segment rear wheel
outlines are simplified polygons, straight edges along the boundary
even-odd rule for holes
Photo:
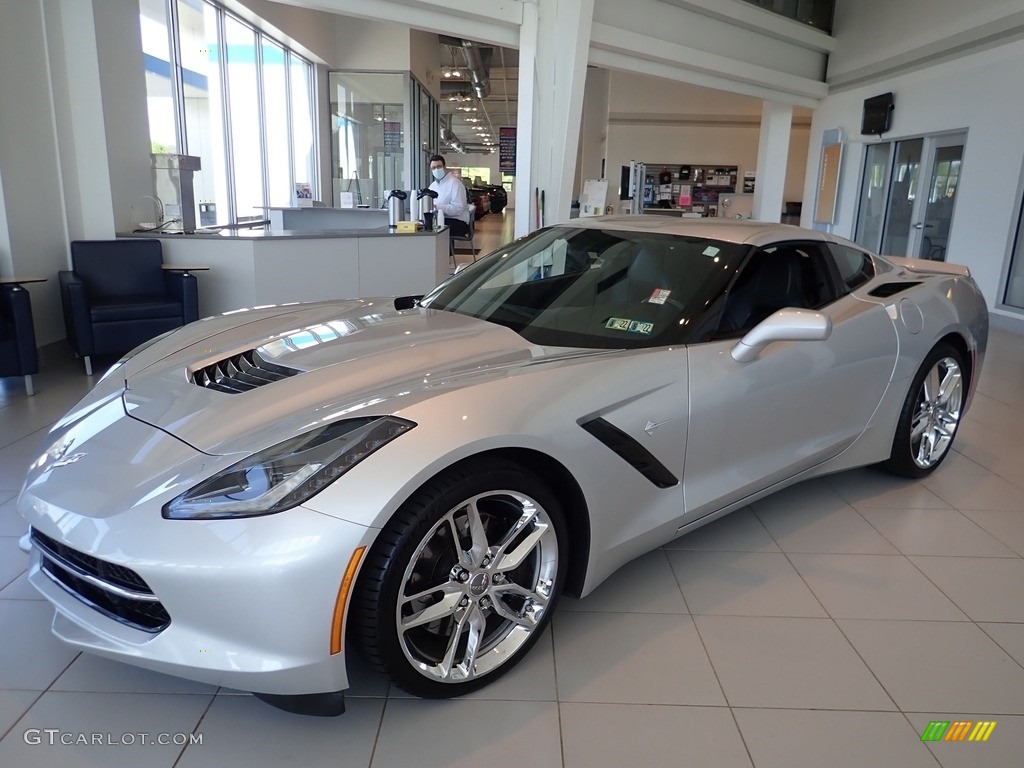
[[[465,694],[492,682],[519,662],[546,627],[562,588],[566,563],[566,539],[563,518],[556,496],[538,479],[517,465],[485,459],[454,467],[423,486],[396,514],[381,532],[363,569],[358,596],[358,630],[364,654],[396,684],[416,696],[444,698]]]
[[[888,470],[904,477],[923,477],[934,471],[943,461],[950,449],[961,419],[967,382],[962,353],[944,342],[936,346],[925,360],[913,381],[904,404],[895,434],[890,458],[882,465]]]

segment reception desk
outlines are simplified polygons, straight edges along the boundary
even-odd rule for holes
[[[198,274],[200,314],[205,317],[239,308],[288,302],[418,294],[426,293],[450,274],[448,229],[400,235],[383,228],[359,229],[316,232],[227,231],[217,234],[139,234],[133,236],[160,238],[165,265],[206,266],[210,269]]]

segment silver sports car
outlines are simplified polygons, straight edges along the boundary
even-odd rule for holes
[[[989,325],[985,302],[965,267],[877,256],[839,238],[775,224],[615,217],[548,227],[487,256],[423,297],[353,300],[244,310],[196,322],[126,356],[53,429],[26,479],[18,507],[31,527],[22,544],[31,551],[30,580],[56,607],[53,632],[83,650],[184,677],[250,690],[277,706],[304,713],[340,714],[350,664],[369,663],[413,695],[452,697],[483,687],[520,662],[546,626],[562,592],[582,597],[632,558],[771,492],[806,478],[874,463],[911,478],[933,472],[947,455],[981,369]]]

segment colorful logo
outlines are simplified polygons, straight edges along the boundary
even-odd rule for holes
[[[997,721],[931,721],[921,735],[921,742],[953,741],[960,742],[964,741],[983,742],[988,740],[997,724]]]

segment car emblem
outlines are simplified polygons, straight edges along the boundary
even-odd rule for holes
[[[479,573],[470,580],[470,590],[473,596],[477,596],[481,595],[486,591],[489,584],[489,579],[486,573]]]
[[[659,422],[655,422],[648,420],[644,430],[649,436],[653,435],[654,431],[672,419],[667,419]]]
[[[87,455],[84,453],[76,453],[69,456],[65,456],[60,458],[51,465],[51,468],[56,468],[66,466],[75,463]]]

